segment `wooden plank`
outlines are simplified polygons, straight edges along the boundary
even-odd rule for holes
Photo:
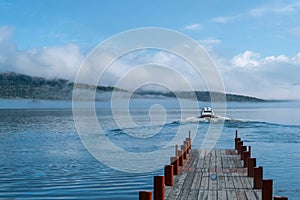
[[[194,200],[198,198],[198,196],[199,190],[195,189],[191,189],[193,190],[190,190],[190,192],[188,196],[187,200]]]
[[[234,185],[233,180],[230,175],[225,174],[227,175],[224,176],[225,182],[225,188],[228,189],[234,189]]]
[[[192,191],[194,189],[200,189],[200,186],[202,177],[202,173],[197,171],[196,172],[198,173],[195,173],[193,181],[191,187]]]
[[[218,195],[217,199],[220,200],[226,200],[227,198],[226,191],[224,190],[218,190],[217,193],[218,191],[217,195]]]
[[[253,178],[248,177],[245,168],[243,168],[243,164],[234,150],[192,150],[188,157],[188,160],[185,160],[185,164],[179,176],[175,176],[174,183],[175,183],[174,187],[165,187],[165,199],[171,200],[178,199],[188,199],[192,200],[197,199],[201,200],[220,199],[230,199],[228,200],[242,199],[261,200],[261,190],[253,190]],[[216,180],[211,179],[211,175],[214,175],[218,176]]]
[[[262,198],[262,190],[254,190],[254,192],[258,200],[261,200]]]
[[[211,200],[217,200],[217,191],[215,190],[209,190],[208,193],[208,199]]]
[[[218,175],[217,181],[218,181],[217,185],[217,189],[219,190],[223,190],[226,189],[226,185],[225,176],[222,176]]]
[[[257,196],[256,196],[254,191],[252,190],[247,190],[245,191],[247,199],[256,200],[258,199]]]
[[[250,183],[249,181],[249,177],[246,177],[240,176],[241,181],[244,189],[252,189],[253,188]]]
[[[236,195],[238,200],[247,200],[247,197],[245,192],[243,191],[236,191]]]
[[[183,188],[180,193],[177,199],[188,199],[188,197],[190,193],[191,190],[186,188]]]
[[[208,200],[208,190],[201,190],[200,188],[198,195],[198,200]]]
[[[187,173],[187,175],[183,184],[183,188],[186,189],[191,189],[194,178],[196,175],[195,176],[195,171],[193,172]]]
[[[218,180],[217,179],[215,180],[211,179],[210,175],[208,178],[209,182],[209,188],[207,189],[212,190],[217,190],[217,186]],[[211,173],[212,176],[214,173]]]
[[[232,180],[234,184],[234,188],[237,190],[239,190],[243,189],[243,186],[241,180],[239,176],[234,176],[230,177],[234,180]]]
[[[226,190],[227,200],[237,200],[237,198],[235,190]]]
[[[203,176],[201,180],[200,189],[201,190],[208,190],[209,188],[209,177],[207,176]]]

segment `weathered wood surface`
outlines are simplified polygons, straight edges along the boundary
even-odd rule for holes
[[[237,199],[242,200],[261,200],[261,190],[253,190],[253,178],[247,177],[247,169],[243,167],[243,163],[239,158],[235,150],[192,150],[182,169],[181,167],[180,175],[174,177],[174,187],[166,186],[165,189],[165,199],[170,200],[180,199],[201,200],[233,200]],[[215,175],[218,177],[214,180],[210,177]]]

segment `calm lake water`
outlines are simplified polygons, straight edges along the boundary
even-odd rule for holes
[[[162,174],[164,170],[158,169],[152,172],[142,173],[129,173],[116,170],[101,163],[88,152],[82,143],[75,127],[71,106],[71,102],[12,100],[0,100],[0,199],[137,199],[139,190],[152,190],[153,176]],[[237,128],[240,135],[246,145],[252,146],[253,156],[257,158],[257,164],[264,167],[264,178],[274,179],[274,195],[288,196],[292,200],[300,200],[300,102],[274,102],[272,103],[227,103],[227,109],[226,120],[221,134],[214,148],[219,149],[234,148],[234,133]],[[153,151],[161,147],[172,138],[175,132],[183,130],[182,134],[183,138],[187,136],[187,131],[196,125],[199,125],[193,143],[193,148],[200,148],[206,131],[210,124],[206,122],[198,122],[194,120],[199,113],[198,109],[189,108],[179,109],[178,103],[171,99],[138,99],[133,101],[130,113],[137,126],[129,128],[131,133],[145,134],[160,125],[149,125],[149,117],[148,108],[154,104],[160,104],[166,107],[167,118],[165,124],[161,126],[160,133],[152,137],[137,141],[126,133],[129,129],[122,129],[114,122],[107,102],[96,103],[96,109],[99,120],[105,129],[105,133],[109,140],[128,151],[137,152]],[[200,103],[201,107],[208,103]],[[181,116],[186,120],[180,120]],[[133,163],[138,166],[141,163]]]

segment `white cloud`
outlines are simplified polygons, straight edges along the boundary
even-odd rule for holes
[[[209,38],[205,39],[202,39],[197,41],[199,44],[203,46],[206,50],[207,51],[213,53],[213,50],[215,46],[221,43],[221,40],[217,39]]]
[[[10,39],[13,32],[13,29],[9,27],[0,27],[0,71],[14,71],[14,72],[37,76],[42,76],[48,78],[54,78],[56,77],[69,79],[73,80],[78,69],[84,57],[80,51],[80,49],[77,45],[73,44],[68,44],[61,46],[50,46],[42,48],[35,48],[21,51],[17,49],[16,45]]]
[[[184,29],[189,30],[198,30],[202,28],[202,25],[200,24],[188,24],[190,25],[186,25],[184,28]]]
[[[270,5],[270,4],[262,6],[257,8],[252,9],[247,13],[251,16],[256,17],[260,17],[266,14],[275,14],[286,15],[293,14],[297,13],[300,9],[300,2],[296,2],[285,5],[282,5],[278,4],[274,5]]]
[[[3,41],[4,43],[4,40],[8,40],[11,36],[13,32],[14,28],[9,26],[1,26],[0,29],[0,45]]]
[[[300,52],[294,56],[278,55],[272,55],[263,57],[258,53],[251,51],[247,51],[238,54],[231,59],[219,58],[214,60],[218,67],[226,88],[226,92],[255,96],[270,99],[300,99],[300,87],[299,83],[300,65]],[[11,71],[50,78],[58,77],[73,80],[78,69],[84,57],[77,45],[73,44],[68,44],[60,46],[52,46],[41,48],[34,48],[22,51],[18,50],[15,44],[10,40],[13,29],[10,27],[0,27],[0,71]],[[157,52],[140,52],[135,55],[131,54],[113,64],[104,77],[103,83],[114,85],[118,79],[135,66],[150,63],[158,63],[163,65],[170,66],[180,74],[183,78],[179,80],[175,79],[173,74],[165,68],[153,67],[149,66],[132,73],[122,87],[127,88],[132,88],[137,84],[146,80],[154,80],[158,82],[162,80],[173,88],[183,90],[188,89],[185,84],[185,80],[192,84],[192,88],[205,91],[206,87],[202,77],[196,74],[192,66],[191,66],[176,56],[162,51]],[[217,39],[204,39],[197,42],[207,45],[218,45],[221,41]]]
[[[146,83],[147,81],[151,81],[164,84],[172,90],[191,90],[191,87],[195,89],[205,89],[205,85],[201,77],[193,67],[181,58],[173,54],[163,51],[153,51],[148,51],[139,52],[134,52],[123,57],[111,65],[104,75],[101,84],[109,83],[111,85],[115,85],[118,80],[126,79],[127,80],[122,82],[122,88],[125,88],[131,90],[141,83]],[[140,68],[136,68],[137,66],[141,66]],[[191,83],[190,87],[187,83]]]
[[[228,17],[222,16],[224,17],[217,17],[212,19],[212,21],[219,23],[226,23],[235,18],[233,17]]]
[[[290,15],[299,13],[300,9],[300,1],[292,3],[286,5],[278,4],[266,4],[260,7],[257,7],[249,10],[245,12],[230,16],[221,16],[213,18],[212,19],[213,22],[220,23],[227,23],[231,21],[245,17],[251,17],[258,18],[268,14],[283,15]]]
[[[257,65],[260,63],[256,60],[261,56],[257,53],[255,53],[251,51],[247,51],[245,52],[237,55],[232,58],[232,62],[234,66],[243,67],[259,66]]]
[[[283,55],[274,56],[274,55],[263,57],[258,53],[250,51],[246,51],[235,56],[230,60],[223,60],[221,61],[217,60],[217,65],[219,67],[227,92],[254,96],[267,99],[300,99],[300,87],[299,83],[300,65],[300,53],[294,56],[290,57]]]

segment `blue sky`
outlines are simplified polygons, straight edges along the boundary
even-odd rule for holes
[[[266,98],[285,98],[300,99],[300,80],[298,76],[300,69],[300,1],[271,0],[267,1],[254,0],[249,2],[232,0],[223,1],[219,0],[203,1],[143,1],[133,0],[123,1],[119,0],[105,1],[70,1],[54,1],[50,0],[36,1],[10,1],[0,0],[0,71],[12,71],[48,77],[57,77],[73,79],[80,63],[90,50],[95,47],[98,43],[119,32],[134,28],[147,27],[158,27],[174,29],[188,35],[206,48],[218,66],[228,92],[239,93]],[[259,87],[251,84],[259,82]],[[29,65],[25,67],[21,63]]]

